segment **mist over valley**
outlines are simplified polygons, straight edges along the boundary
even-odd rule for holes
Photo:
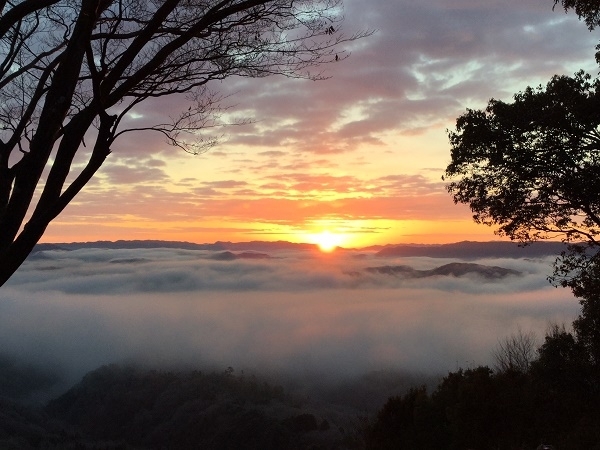
[[[103,248],[92,243],[65,250],[61,245],[34,253],[0,293],[0,334],[4,353],[34,366],[51,367],[67,387],[87,372],[107,363],[135,363],[154,367],[233,368],[268,375],[277,374],[337,383],[380,370],[399,370],[416,374],[441,375],[460,366],[491,363],[491,351],[500,339],[520,328],[543,336],[549,322],[569,323],[577,313],[578,305],[567,290],[553,288],[546,280],[554,257],[518,258],[521,249],[513,245],[513,256],[462,260],[459,250],[453,258],[380,256],[375,250],[340,250],[328,255],[311,247],[279,246],[266,253],[264,244],[235,246],[213,250],[178,248],[125,244],[118,248]]]

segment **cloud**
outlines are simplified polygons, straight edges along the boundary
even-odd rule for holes
[[[224,96],[224,121],[251,120],[247,125],[203,130],[204,137],[225,135],[220,146],[197,158],[167,144],[159,132],[124,133],[113,145],[110,157],[92,182],[49,230],[48,240],[64,240],[65,233],[88,234],[87,240],[150,237],[169,239],[194,235],[192,230],[213,228],[217,220],[226,228],[266,229],[284,225],[307,231],[313,221],[326,218],[360,222],[366,220],[432,220],[471,220],[468,208],[456,207],[439,181],[450,156],[446,131],[466,108],[483,108],[490,97],[509,100],[516,91],[547,81],[554,73],[572,73],[580,67],[596,72],[593,54],[597,38],[574,15],[552,10],[552,2],[493,1],[446,1],[372,0],[367,12],[361,0],[345,0],[345,25],[337,32],[349,35],[358,30],[377,30],[373,36],[347,44],[352,57],[322,67],[328,80],[313,82],[277,76],[257,79],[233,77],[208,87]],[[143,127],[167,121],[189,106],[184,94],[146,101],[138,106],[124,127]],[[402,188],[399,183],[413,175],[420,178]],[[204,233],[195,239],[205,242],[214,238]],[[390,186],[391,176],[400,178],[396,187]]]
[[[359,1],[346,1],[346,23],[343,30],[376,29],[376,34],[356,44],[351,58],[325,68],[331,79],[321,83],[307,83],[297,80],[270,80],[268,93],[260,88],[260,81],[236,80],[230,85],[241,107],[252,108],[260,126],[249,128],[233,136],[231,143],[280,147],[288,139],[305,150],[319,153],[335,144],[337,150],[353,151],[358,144],[370,141],[384,131],[418,129],[424,124],[432,126],[457,115],[473,100],[481,104],[491,97],[508,96],[535,80],[543,80],[555,73],[571,73],[573,65],[587,60],[586,67],[594,67],[593,50],[596,40],[574,16],[552,10],[552,4],[529,5],[521,3],[498,2],[450,4],[441,1],[421,2],[376,0],[370,3],[368,15]],[[335,131],[334,125],[352,110],[360,110],[362,119],[352,121]]]
[[[468,277],[435,277],[410,281],[374,273],[357,279],[346,272],[384,264],[404,264],[427,270],[451,260],[428,258],[376,258],[367,252],[363,258],[338,253],[331,255],[292,251],[273,252],[271,260],[213,261],[209,252],[166,249],[113,250],[83,249],[74,251],[46,251],[29,260],[0,293],[0,337],[4,351],[36,365],[55,367],[70,383],[99,365],[114,362],[137,362],[163,367],[232,367],[260,372],[276,372],[339,379],[386,368],[429,373],[440,373],[471,365],[490,363],[490,352],[499,340],[521,327],[542,337],[549,320],[569,323],[577,313],[577,303],[566,290],[552,288],[545,280],[550,260],[493,259],[476,262],[519,270],[525,275],[497,281]]]
[[[465,209],[454,205],[442,182],[432,181],[421,175],[392,175],[370,178],[359,173],[351,175],[335,175],[300,172],[301,166],[297,165],[294,170],[280,173],[267,173],[257,179],[235,180],[231,178],[213,181],[187,180],[174,188],[160,185],[161,176],[153,176],[154,182],[150,182],[85,190],[69,208],[69,221],[88,223],[94,217],[109,216],[113,222],[136,220],[161,224],[160,228],[181,221],[193,221],[198,217],[205,221],[213,218],[233,224],[242,222],[283,223],[301,227],[313,220],[340,217],[350,220],[367,219],[413,220],[428,219],[440,220],[465,217]],[[146,174],[159,170],[150,167],[142,172]],[[130,174],[133,179],[141,172],[133,169]],[[151,198],[152,208],[147,204]]]
[[[552,10],[551,3],[531,5],[521,2],[454,2],[434,1],[424,2],[373,0],[367,13],[359,0],[345,0],[346,24],[341,32],[347,34],[363,29],[376,29],[375,35],[349,45],[353,50],[352,58],[323,68],[332,79],[316,83],[278,77],[256,80],[233,78],[219,84],[218,88],[236,104],[235,114],[253,118],[257,122],[232,130],[228,144],[268,147],[273,151],[286,152],[291,147],[317,153],[330,150],[351,151],[362,142],[369,142],[383,131],[394,129],[406,130],[424,123],[431,125],[456,114],[475,98],[480,104],[492,96],[507,95],[535,80],[546,79],[555,72],[572,72],[571,65],[588,61],[587,67],[594,67],[593,52],[596,39],[575,16]],[[161,108],[151,102],[141,107],[140,113],[152,118],[160,111],[173,114],[183,102],[180,96],[161,100]],[[357,108],[363,117],[335,130],[335,124]],[[131,151],[143,151],[148,147],[130,146]]]

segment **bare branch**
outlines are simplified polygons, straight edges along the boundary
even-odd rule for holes
[[[8,32],[8,30],[27,16],[32,13],[57,3],[61,0],[29,0],[20,3],[10,9],[0,17],[0,39]]]
[[[0,286],[19,267],[49,224],[81,190],[107,158],[116,139],[125,133],[154,131],[163,135],[169,144],[196,155],[215,145],[220,138],[212,131],[226,124],[221,121],[222,98],[207,89],[209,83],[232,75],[259,77],[275,74],[310,79],[327,78],[321,72],[311,73],[311,68],[348,57],[342,44],[371,34],[367,32],[345,36],[341,31],[341,0],[167,0],[160,2],[142,2],[135,0],[28,0],[0,10],[0,91],[0,223]],[[184,93],[192,103],[189,109],[158,123],[142,123],[134,127],[128,116],[140,103],[159,97]],[[78,154],[87,161],[82,170],[72,164]],[[82,151],[84,139],[93,141],[92,151]]]
[[[520,326],[515,333],[499,341],[497,346],[493,352],[495,363],[496,371],[500,372],[515,371],[526,373],[531,363],[535,360],[537,346],[538,348],[537,338],[533,332],[524,333]]]

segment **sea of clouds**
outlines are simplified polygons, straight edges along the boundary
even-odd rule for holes
[[[461,277],[445,276],[411,279],[363,271],[368,267],[403,264],[419,269],[428,269],[459,260],[424,258],[379,258],[373,253],[341,252],[326,254],[309,251],[273,251],[268,259],[215,260],[216,252],[166,249],[82,249],[70,251],[43,251],[31,257],[0,292],[0,338],[3,353],[31,365],[50,368],[60,375],[65,384],[74,383],[87,372],[108,363],[138,363],[153,367],[224,368],[228,366],[257,373],[283,373],[333,380],[347,379],[378,370],[388,369],[427,374],[444,374],[459,367],[493,364],[492,351],[499,340],[519,330],[535,332],[541,344],[549,322],[570,323],[577,314],[579,305],[568,290],[553,288],[546,280],[553,259],[487,259],[474,262],[517,270],[523,275],[491,280],[475,275]]]

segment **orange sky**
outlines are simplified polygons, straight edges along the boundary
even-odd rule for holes
[[[595,74],[594,49],[598,37],[575,18],[552,8],[552,2],[430,0],[425,2],[370,0],[368,15],[361,0],[346,0],[346,31],[377,29],[376,35],[351,45],[352,57],[324,68],[331,79],[319,82],[280,78],[231,79],[211,87],[229,97],[225,106],[231,106],[223,120],[252,119],[250,124],[216,130],[223,135],[219,146],[197,157],[167,146],[159,134],[127,134],[114,144],[113,152],[97,177],[49,228],[42,242],[60,242],[129,239],[183,240],[201,243],[218,241],[285,240],[296,242],[317,242],[325,231],[341,246],[352,247],[391,243],[434,243],[498,239],[490,228],[473,224],[467,207],[454,205],[440,178],[450,158],[446,132],[466,107],[483,108],[490,97],[508,100],[515,91],[547,81],[554,73],[572,73],[581,67]],[[141,105],[129,119],[136,124],[162,123],[165,117],[187,107],[186,98],[174,97]]]

